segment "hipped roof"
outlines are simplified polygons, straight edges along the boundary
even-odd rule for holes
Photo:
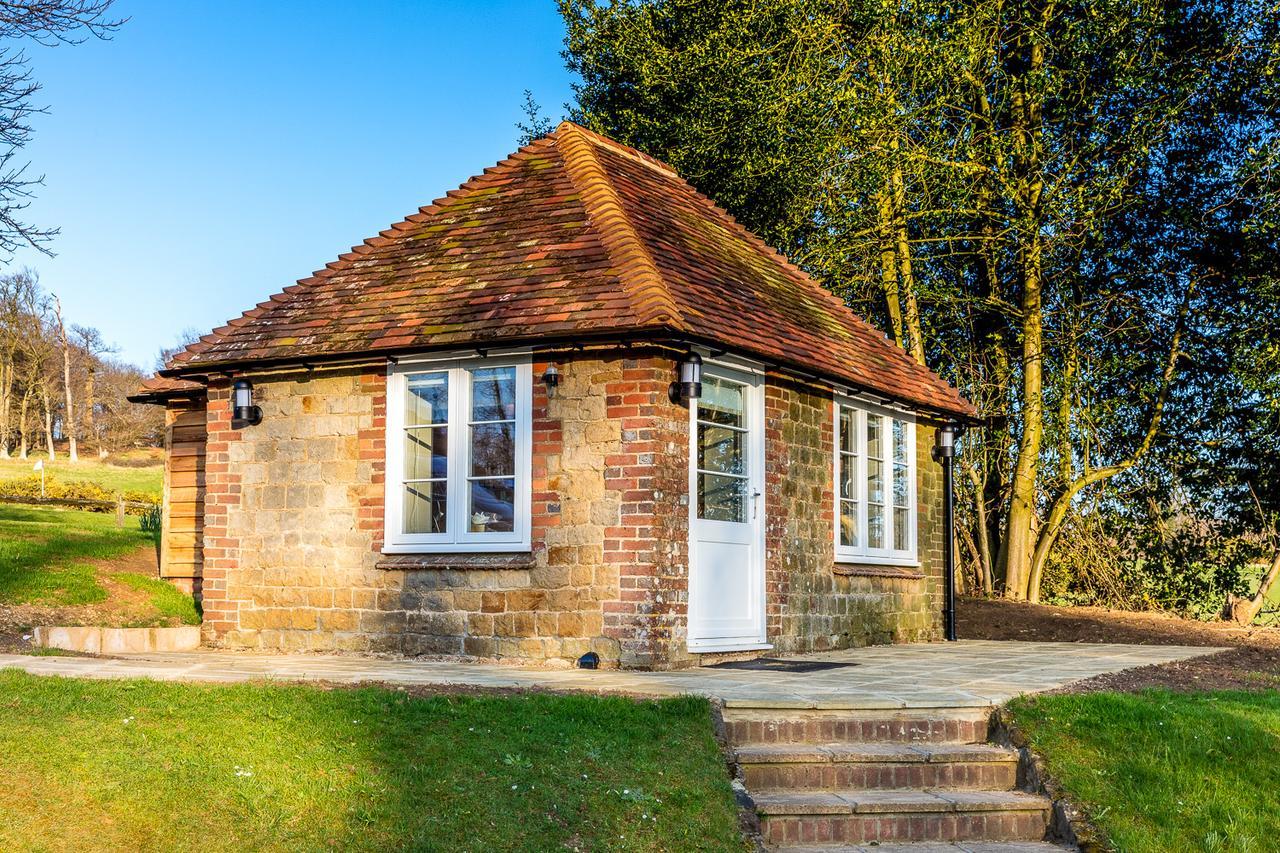
[[[168,377],[199,376],[260,365],[466,347],[645,338],[705,344],[937,413],[970,417],[974,410],[949,384],[910,357],[813,279],[765,244],[661,162],[567,121],[466,183],[189,346],[161,372]]]

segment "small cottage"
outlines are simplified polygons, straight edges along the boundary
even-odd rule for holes
[[[941,471],[930,455],[936,426],[973,416],[969,403],[659,161],[567,122],[466,183],[188,347],[134,398],[166,407],[168,431],[161,574],[202,597],[204,641],[213,646],[270,650],[333,650],[534,661],[571,661],[594,651],[606,666],[670,668],[729,653],[791,653],[940,638],[942,598]]]

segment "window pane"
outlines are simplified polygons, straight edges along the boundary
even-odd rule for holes
[[[471,426],[471,476],[513,476],[515,469],[515,423],[492,423]]]
[[[698,478],[698,517],[702,519],[745,523],[747,479],[707,473],[699,473]]]
[[[469,530],[474,533],[493,532],[510,532],[514,530],[514,517],[515,483],[514,478],[472,480],[470,483],[470,509]]]
[[[883,459],[884,455],[882,445],[882,417],[869,414],[866,416],[867,452],[868,457]]]
[[[884,507],[869,504],[867,508],[867,541],[868,547],[872,549],[880,549],[885,547],[884,538]]]
[[[857,457],[849,455],[841,454],[840,459],[840,497],[846,499],[856,499]]]
[[[907,428],[906,423],[898,420],[892,420],[893,440],[893,462],[906,465],[908,461]]]
[[[853,547],[858,547],[858,536],[857,505],[854,501],[841,501],[840,502],[840,541],[842,546]]]
[[[698,419],[728,426],[743,427],[744,411],[743,386],[714,377],[706,377],[703,383],[703,395],[698,401]]]
[[[403,423],[407,426],[447,423],[448,418],[448,374],[444,372],[411,374],[406,377],[405,418]]]
[[[893,483],[893,505],[902,508],[910,507],[910,489],[909,468],[904,465],[895,465]]]
[[[856,410],[842,407],[840,411],[840,450],[846,453],[856,453]]]
[[[903,508],[894,508],[894,550],[903,551],[909,549],[910,538],[909,509]]]
[[[698,438],[698,468],[723,473],[746,474],[743,449],[745,433],[719,426],[715,426],[699,422],[697,426]]]
[[[885,501],[884,490],[884,483],[883,462],[869,458],[866,463],[867,479],[867,502],[881,504]]]
[[[483,421],[514,420],[516,413],[516,371],[514,367],[476,369],[471,371],[472,387],[471,421]]]
[[[406,430],[406,437],[403,480],[411,480],[442,478],[447,477],[447,457],[448,451],[447,426],[412,428]]]
[[[403,512],[403,533],[410,534],[442,533],[446,531],[447,513],[447,483],[443,481],[413,483],[405,485]]]

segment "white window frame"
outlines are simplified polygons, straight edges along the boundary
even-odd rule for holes
[[[833,406],[833,489],[834,511],[833,535],[835,562],[842,563],[918,567],[918,462],[916,452],[916,418],[908,413],[879,406],[857,399],[836,395]],[[886,547],[875,549],[868,547],[866,422],[871,417],[882,418],[885,476],[885,517],[884,540]],[[855,466],[854,482],[857,511],[858,547],[846,546],[841,543],[841,487],[842,463],[840,425],[842,408],[855,412]],[[894,419],[905,425],[908,472],[908,548],[901,550],[893,549],[894,531],[892,423]]]
[[[486,553],[527,552],[531,550],[532,397],[532,363],[528,354],[506,357],[460,357],[400,361],[388,365],[386,420],[386,461],[383,553],[391,554],[418,553]],[[513,531],[485,533],[470,531],[468,479],[471,463],[469,428],[472,387],[469,374],[472,369],[516,367],[515,496]],[[408,375],[433,372],[448,373],[448,464],[447,475],[448,513],[445,533],[408,534],[403,532],[405,394]]]

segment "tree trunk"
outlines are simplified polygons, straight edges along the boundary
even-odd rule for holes
[[[29,447],[28,422],[29,405],[32,394],[32,390],[29,385],[24,391],[20,406],[19,423],[19,458],[24,460],[28,458]]]
[[[95,447],[100,447],[101,442],[96,430],[95,417],[95,368],[92,353],[89,353],[86,366],[86,376],[84,386],[84,412],[85,434]],[[100,449],[99,456],[103,455]]]
[[[926,364],[921,320],[915,289],[915,283],[905,208],[906,202],[905,184],[900,166],[895,165],[891,173],[893,196],[894,230],[894,246],[897,257],[904,314],[903,321],[907,342],[907,350],[920,365]],[[897,146],[896,140],[892,147],[896,154]]]
[[[880,254],[881,282],[895,342],[900,347],[905,349],[908,345],[904,338],[903,322],[895,248],[892,236],[893,215],[889,192],[880,193],[878,208],[880,219]]]
[[[56,459],[56,450],[53,438],[53,416],[52,405],[47,388],[42,388],[41,393],[44,415],[44,427],[46,447],[49,460],[52,461]]]
[[[9,441],[10,437],[10,416],[12,405],[12,388],[16,371],[10,354],[7,354],[5,363],[0,363],[0,458],[6,459],[10,457]]]
[[[65,395],[65,410],[63,422],[63,431],[68,439],[68,458],[73,463],[78,461],[76,425],[71,377],[71,349],[61,313],[60,301],[54,296],[55,314],[63,352],[63,380]]]
[[[1037,486],[1044,426],[1043,371],[1043,236],[1041,132],[1042,106],[1036,84],[1044,65],[1044,43],[1033,30],[1043,31],[1052,6],[1051,2],[1039,10],[1039,22],[1027,21],[1017,39],[1016,50],[1026,52],[1026,68],[1011,88],[1011,110],[1013,119],[1015,190],[1017,213],[1018,267],[1021,281],[1022,382],[1017,406],[1022,414],[1022,429],[1014,473],[1001,562],[1006,580],[1005,596],[1023,601],[1027,596],[1035,538]]]
[[[1273,559],[1269,569],[1261,581],[1257,592],[1252,599],[1239,598],[1233,596],[1229,598],[1228,603],[1229,616],[1234,621],[1242,625],[1250,625],[1261,611],[1266,602],[1270,592],[1280,580],[1280,550]]]

